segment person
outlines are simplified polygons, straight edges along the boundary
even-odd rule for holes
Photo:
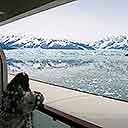
[[[39,92],[35,92],[37,91],[32,92],[29,85],[29,78],[27,74],[25,73],[20,73],[16,75],[7,86],[7,89],[3,92],[1,105],[0,110],[0,128],[32,128],[32,111],[39,107],[43,103],[44,99],[44,96]]]

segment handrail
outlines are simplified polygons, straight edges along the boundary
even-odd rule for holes
[[[38,108],[39,111],[48,115],[54,118],[52,119],[54,120],[58,120],[64,123],[69,125],[70,126],[74,128],[101,128],[101,127],[97,125],[86,121],[71,115],[63,112],[54,108],[51,107],[47,105],[43,105]]]

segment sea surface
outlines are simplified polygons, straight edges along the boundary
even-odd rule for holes
[[[9,72],[9,73],[13,73],[15,74],[19,72],[23,71],[28,73],[30,77],[51,83],[79,90],[85,92],[94,93],[94,94],[106,96],[114,98],[128,101],[128,56],[124,55],[128,53],[127,51],[117,50],[57,50],[46,50],[39,48],[31,48],[29,49],[28,48],[24,49],[4,50],[5,54],[6,54]]]

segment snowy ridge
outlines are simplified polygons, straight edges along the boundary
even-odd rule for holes
[[[16,35],[10,34],[0,34],[0,47],[4,49],[10,49],[27,48],[34,48],[51,49],[69,49],[84,50],[88,50],[105,49],[115,49],[128,50],[128,35],[122,35],[106,37],[103,39],[98,41],[92,42],[75,42],[67,40],[61,40],[49,39],[45,39],[41,37],[19,34],[14,34]]]
[[[90,46],[94,48],[95,49],[117,49],[124,50],[128,50],[128,35],[121,35],[117,36],[113,36],[107,37],[101,40],[91,43]]]
[[[71,49],[82,50],[86,49],[93,50],[93,48],[89,46],[85,43],[71,42],[73,41],[65,40],[61,40],[45,39],[41,38],[43,37],[38,37],[22,35],[4,35],[0,34],[0,47],[4,49],[10,49],[27,48],[34,48],[51,49]]]

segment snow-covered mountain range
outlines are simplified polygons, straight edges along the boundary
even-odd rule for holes
[[[51,49],[71,49],[82,50],[86,49],[90,50],[103,49],[115,49],[128,50],[128,35],[123,35],[115,36],[105,37],[104,39],[94,42],[77,42],[66,40],[61,40],[49,39],[45,39],[41,37],[33,36],[20,35],[14,34],[0,34],[0,47],[4,49],[10,49],[27,48],[34,48]]]
[[[104,39],[94,42],[90,43],[90,46],[94,48],[95,49],[115,49],[128,50],[128,35],[118,35],[120,36],[115,36],[105,37]]]

